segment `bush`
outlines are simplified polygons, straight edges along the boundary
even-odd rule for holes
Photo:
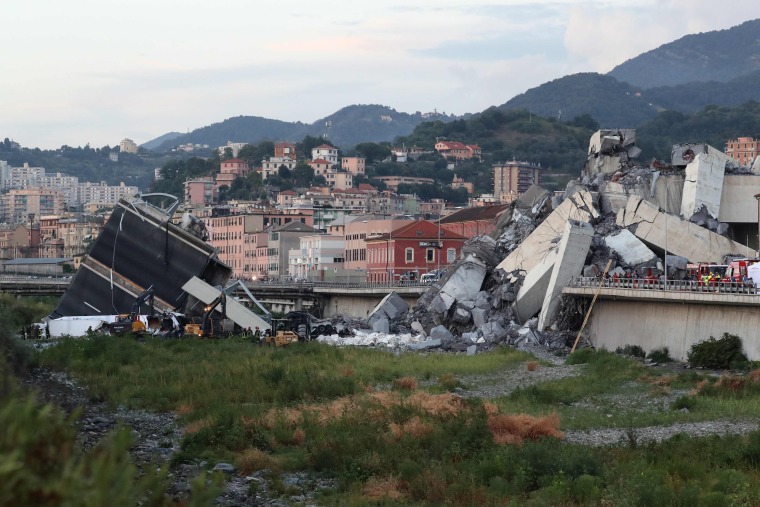
[[[650,352],[646,357],[653,362],[658,363],[662,363],[673,362],[669,355],[669,351],[668,347],[664,347],[660,349],[655,349]]]
[[[106,439],[94,450],[86,454],[79,453],[73,423],[61,411],[50,405],[40,406],[32,396],[22,396],[15,393],[2,400],[0,411],[0,471],[0,505],[29,505],[42,506],[79,505],[83,506],[122,505],[164,506],[174,503],[164,495],[167,472],[164,468],[153,474],[154,467],[146,467],[146,473],[141,473],[131,461],[128,451],[130,447],[130,433],[124,429]],[[212,488],[205,488],[205,477],[199,477],[193,484],[194,499],[189,505],[210,505],[216,495]]]
[[[696,399],[691,396],[681,396],[673,402],[672,406],[673,410],[679,410],[683,409],[692,410],[696,405]]]
[[[615,352],[618,354],[636,357],[643,358],[647,355],[641,346],[635,345],[626,345],[622,348],[618,347]]]
[[[596,353],[594,349],[588,348],[582,348],[584,349],[579,349],[574,352],[567,357],[566,364],[570,365],[581,364],[585,364],[591,361],[594,357]]]
[[[711,336],[708,340],[702,341],[693,345],[687,355],[689,364],[692,366],[716,369],[747,368],[748,360],[747,356],[743,353],[741,340],[738,336],[727,333],[724,333],[721,338],[717,340]]]

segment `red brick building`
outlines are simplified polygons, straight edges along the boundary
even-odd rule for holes
[[[390,233],[367,237],[365,241],[367,246],[367,279],[371,282],[387,282],[391,277],[397,281],[404,275],[417,280],[423,274],[439,268],[444,269],[459,257],[466,238],[458,234],[444,229],[429,221],[421,220],[401,226]]]

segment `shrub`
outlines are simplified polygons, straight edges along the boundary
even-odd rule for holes
[[[13,395],[3,399],[0,411],[0,485],[0,505],[31,505],[42,506],[75,505],[89,506],[102,505],[130,505],[159,506],[172,505],[171,500],[164,495],[167,472],[164,468],[154,474],[155,467],[148,467],[141,473],[131,461],[128,452],[130,445],[130,432],[125,430],[120,431],[101,442],[98,447],[85,454],[78,452],[73,421],[51,405],[40,406],[32,396]],[[193,499],[188,505],[210,505],[216,495],[214,488],[205,487],[205,477],[200,477],[193,482]]]
[[[531,372],[537,370],[539,365],[539,363],[535,361],[530,361],[526,363],[526,369]]]
[[[693,345],[687,355],[689,364],[693,366],[715,369],[728,369],[736,367],[744,367],[748,362],[747,356],[743,353],[741,338],[735,335],[724,333],[721,338],[717,340],[711,336],[708,340],[702,341]]]
[[[681,396],[673,402],[672,407],[673,410],[683,410],[681,409],[693,410],[696,405],[696,399],[691,396]]]
[[[574,352],[567,357],[566,364],[571,365],[588,363],[593,358],[595,354],[595,350],[590,348],[585,348],[583,349],[579,349]]]
[[[658,363],[662,363],[673,362],[669,355],[669,351],[668,347],[664,347],[660,349],[655,349],[651,351],[646,357],[653,362]]]
[[[417,379],[414,377],[408,376],[410,377],[404,377],[394,380],[393,385],[395,390],[402,390],[411,391],[416,390],[418,386]]]
[[[636,357],[643,358],[646,356],[645,352],[641,346],[635,345],[626,345],[622,348],[617,348],[615,352],[618,354]]]

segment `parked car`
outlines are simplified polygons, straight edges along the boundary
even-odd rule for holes
[[[425,284],[430,284],[436,282],[439,278],[438,274],[434,272],[429,272],[431,273],[425,273],[420,276],[420,283]]]

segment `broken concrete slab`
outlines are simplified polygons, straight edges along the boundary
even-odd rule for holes
[[[378,333],[388,334],[390,331],[390,326],[389,322],[387,318],[377,318],[372,324],[372,328],[374,332],[380,332]]]
[[[477,352],[477,345],[472,345],[468,347],[466,351],[467,355],[470,356],[475,355]]]
[[[565,223],[570,219],[582,222],[588,222],[600,216],[595,206],[593,197],[588,190],[582,189],[570,196],[555,210],[515,249],[499,264],[498,268],[508,273],[519,270],[523,270],[527,273],[537,265],[547,254],[551,250],[555,249],[557,243],[563,234]]]
[[[547,199],[551,196],[551,192],[537,185],[531,185],[516,201],[515,208],[519,210],[524,214],[535,215],[545,203]]]
[[[637,196],[631,196],[625,209],[618,213],[617,222],[619,226],[628,228],[633,234],[649,246],[664,250],[666,246],[669,253],[684,257],[693,262],[722,262],[725,255],[732,254],[739,254],[746,251],[746,246],[740,244],[704,228],[675,216],[661,212],[656,206],[643,200]]]
[[[551,249],[545,253],[538,263],[531,268],[526,275],[515,300],[512,306],[512,309],[518,322],[522,323],[531,318],[539,312],[549,285],[550,280],[553,267],[557,258],[557,249],[555,244]]]
[[[467,324],[471,319],[471,314],[466,308],[458,307],[455,311],[453,317],[453,321],[459,324]]]
[[[475,299],[480,290],[487,272],[487,268],[484,262],[470,253],[464,260],[441,288],[433,303],[438,306],[435,308],[437,312],[439,307],[445,307],[446,312],[456,300],[470,300]],[[442,306],[435,301],[437,299],[441,299]]]
[[[225,286],[232,272],[231,268],[219,260],[216,251],[212,246],[172,223],[170,210],[160,209],[140,199],[118,201],[109,218],[58,304],[51,317],[126,314],[130,313],[136,297],[152,286],[154,290],[156,308],[161,311],[172,311],[186,299],[181,286],[196,275],[211,286]]]
[[[508,335],[508,331],[501,326],[498,322],[489,322],[481,329],[483,341],[490,343],[496,343],[500,341]]]
[[[628,164],[629,160],[638,156],[642,151],[635,146],[636,129],[603,129],[594,133],[589,140],[588,159],[584,168],[584,174],[593,176],[599,173],[613,174]]]
[[[423,325],[418,321],[413,321],[411,324],[411,329],[418,334],[425,336],[427,336],[427,334],[424,329]]]
[[[414,343],[408,345],[408,348],[412,350],[423,350],[441,347],[443,342],[439,339],[431,339],[422,342]]]
[[[693,160],[686,165],[680,216],[687,219],[704,207],[709,215],[714,218],[719,218],[720,206],[725,169],[729,159],[725,154],[713,147],[706,145],[706,152],[697,154]]]
[[[444,325],[439,325],[433,328],[432,328],[429,335],[432,340],[439,340],[445,343],[450,342],[454,340],[454,336]]]
[[[548,286],[544,298],[538,323],[538,329],[543,329],[554,321],[563,289],[572,279],[580,274],[594,235],[594,229],[590,224],[581,222],[568,221],[561,241],[559,245],[557,257],[554,264]]]
[[[646,245],[627,229],[622,229],[616,234],[605,237],[605,244],[619,255],[621,260],[626,264],[633,266],[649,263],[658,257]]]
[[[478,328],[484,326],[487,322],[488,314],[488,310],[480,308],[476,308],[472,310],[472,317],[474,325]]]
[[[396,320],[408,312],[409,306],[400,295],[393,291],[382,299],[370,313],[368,319],[368,323],[371,325],[377,320],[385,318],[391,321]]]

